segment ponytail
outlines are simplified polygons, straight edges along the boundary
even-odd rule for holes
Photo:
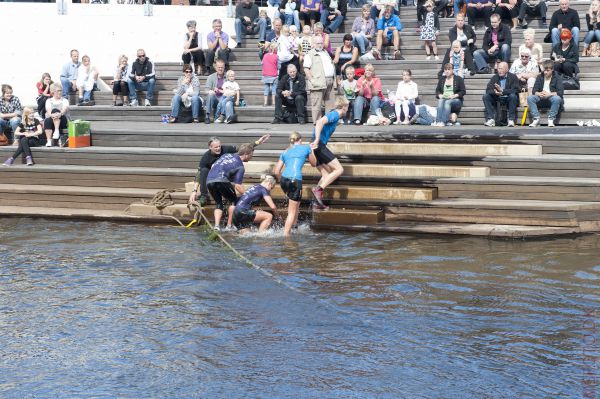
[[[268,183],[272,186],[275,186],[276,182],[276,180],[272,175],[266,174],[262,174],[260,178],[261,178],[261,184]]]

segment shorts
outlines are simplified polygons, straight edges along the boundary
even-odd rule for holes
[[[289,199],[297,202],[301,200],[302,196],[302,180],[290,179],[283,177],[281,179],[280,185],[283,191]]]
[[[239,230],[249,228],[254,225],[254,220],[256,215],[256,211],[252,209],[243,209],[235,208],[233,215],[233,225]]]
[[[320,142],[319,141],[318,147],[314,150],[314,154],[318,163],[316,163],[318,167],[318,165],[327,164],[336,159],[336,157],[327,147],[327,146]]]
[[[237,202],[237,197],[233,185],[229,182],[212,182],[207,184],[207,187],[216,204],[216,209],[224,210],[224,199],[228,201],[233,205]]]

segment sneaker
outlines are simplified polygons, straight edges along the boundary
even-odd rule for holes
[[[226,118],[222,115],[221,115],[213,122],[218,123],[223,123],[225,119]]]
[[[26,159],[26,165],[29,166],[33,166],[34,164],[33,160],[31,156],[27,156]]]
[[[361,121],[359,119],[355,119],[354,121],[354,125],[361,125]]]
[[[508,120],[507,125],[507,127],[515,127],[515,123],[514,120]]]
[[[205,124],[209,124],[211,123],[210,121],[210,117],[207,115],[205,118]]]
[[[547,126],[550,127],[555,127],[554,120],[550,119],[548,119],[548,122]]]
[[[533,120],[531,124],[529,124],[529,127],[536,127],[540,125],[540,120],[541,119],[537,118]]]
[[[233,226],[227,226],[222,230],[225,232],[230,232],[237,231],[237,228]]]
[[[306,122],[304,118],[299,118],[298,121],[298,123],[302,125],[305,124],[306,124]]]
[[[381,54],[379,50],[375,48],[375,49],[372,50],[372,54],[373,56],[376,60],[380,60],[382,59]]]
[[[139,106],[138,100],[136,99],[135,99],[130,102],[130,106]]]
[[[448,122],[444,125],[447,126],[451,126],[449,127],[453,126],[453,123],[452,122]]]
[[[323,190],[322,188],[318,186],[314,186],[311,191],[312,191],[313,195],[314,196],[316,201],[321,207],[325,206],[322,200],[323,194]]]
[[[394,55],[394,59],[397,60],[403,60],[406,59],[402,56],[400,51],[399,50],[395,50]]]
[[[458,122],[454,122],[454,126],[461,126],[461,123],[457,121]]]
[[[47,140],[46,145],[44,146],[48,147],[52,147],[52,140]]]
[[[410,125],[415,124],[418,119],[419,115],[417,114],[415,114],[410,118],[409,123]]]
[[[491,119],[488,119],[484,124],[484,126],[490,127],[494,127],[495,125],[495,120]]]
[[[313,202],[311,207],[313,211],[325,211],[329,209],[329,207],[325,205],[321,205],[315,202]]]
[[[434,58],[436,61],[439,61],[439,56],[437,55],[435,55]]]
[[[274,118],[271,123],[272,124],[280,124],[283,122],[280,119],[276,118]]]
[[[221,230],[219,226],[214,226],[213,231],[218,232],[222,231]]]
[[[53,132],[52,139],[59,139],[60,135],[59,130],[56,130]]]
[[[7,159],[2,165],[5,166],[11,166],[13,163],[14,162],[14,158],[11,157]]]
[[[231,124],[229,123],[233,122],[234,117],[232,116],[230,117],[228,117],[224,119],[224,123],[227,124]]]
[[[151,106],[150,100],[149,99],[145,99],[144,102],[144,106]]]
[[[427,55],[426,58],[426,60],[431,60],[431,56],[429,55]]]

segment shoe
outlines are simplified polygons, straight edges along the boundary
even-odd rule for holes
[[[218,232],[222,231],[221,230],[219,226],[214,226],[213,231]]]
[[[224,119],[224,123],[227,124],[231,124],[229,123],[233,122],[234,117],[232,116],[230,117],[228,117]]]
[[[527,29],[528,27],[528,23],[524,21],[521,23],[520,23],[518,27],[521,29]]]
[[[82,97],[81,96],[78,100],[78,104],[76,105],[80,106],[85,105],[85,103]]]
[[[200,123],[200,120],[197,118],[193,118],[193,121],[191,122],[196,123]]]
[[[311,207],[313,211],[327,211],[329,208],[329,206],[323,205],[321,205],[315,202],[313,202]]]
[[[547,21],[541,20],[539,24],[539,27],[542,28],[546,29],[548,28],[548,24],[545,22]]]
[[[144,102],[144,106],[151,106],[150,100],[149,99],[145,99]]]
[[[450,126],[449,127],[453,126],[453,123],[452,122],[448,122],[444,125],[446,126]]]
[[[361,121],[359,119],[355,119],[354,121],[354,125],[361,125]]]
[[[486,67],[483,69],[478,71],[479,74],[491,74],[492,72],[491,68],[487,67]]]
[[[402,56],[400,51],[399,50],[395,50],[394,55],[394,59],[397,60],[403,60],[406,59]]]
[[[211,123],[210,121],[210,117],[207,115],[205,118],[205,124],[209,124]]]
[[[31,156],[27,156],[26,159],[26,165],[29,166],[33,166],[34,164],[33,160]]]
[[[204,76],[209,76],[210,74],[210,69],[205,69],[203,73]]]
[[[282,122],[283,121],[277,118],[274,118],[271,123],[272,124],[281,124]]]
[[[439,56],[438,55],[434,55],[434,59],[437,61],[439,61]]]
[[[322,188],[318,186],[314,186],[311,190],[316,201],[321,207],[325,206],[322,200],[323,194],[323,190]]]
[[[490,127],[494,127],[495,125],[495,120],[491,119],[488,119],[484,124],[484,126]]]
[[[507,127],[515,127],[515,122],[512,120],[508,120]]]
[[[409,123],[410,124],[415,124],[418,119],[419,115],[417,114],[415,114],[410,118]]]
[[[554,120],[550,119],[548,119],[548,121],[547,126],[550,127],[555,127]]]
[[[458,122],[454,122],[454,126],[461,126],[461,123],[457,121]]]
[[[13,164],[14,160],[15,159],[11,157],[7,159],[2,165],[5,166],[11,166]],[[28,158],[30,158],[29,156]]]
[[[401,121],[397,120],[392,123],[393,125],[397,125],[401,123],[399,122]]]
[[[48,147],[52,147],[52,140],[47,140],[46,145],[44,146]]]
[[[381,54],[379,50],[375,48],[375,49],[372,50],[372,54],[373,56],[376,60],[380,60],[382,59]]]
[[[87,106],[95,106],[95,101],[93,100],[91,100],[87,102]]]
[[[222,115],[221,115],[213,122],[218,123],[223,123],[225,119],[226,118]]]
[[[236,48],[241,48],[242,46],[243,45],[239,42],[238,41],[235,47]]]
[[[237,231],[237,228],[233,226],[227,226],[222,230],[225,232],[230,232]]]
[[[168,122],[169,123],[177,123],[177,118],[175,117],[171,117],[173,116],[169,117]]]
[[[200,206],[202,206],[206,205],[207,201],[207,197],[203,195],[201,195],[198,200],[198,204],[199,202]]]
[[[426,60],[431,60],[431,56],[429,55],[427,55],[426,58]]]
[[[540,125],[540,120],[541,119],[537,118],[533,120],[531,124],[529,124],[529,127],[536,127]]]
[[[130,102],[130,106],[139,106],[138,100],[136,99],[135,99]]]
[[[298,123],[302,125],[306,124],[306,122],[304,118],[299,118],[298,121]]]
[[[59,139],[60,135],[59,130],[56,130],[53,132],[52,139]]]

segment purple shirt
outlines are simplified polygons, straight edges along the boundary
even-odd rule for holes
[[[219,78],[217,75],[217,79],[216,88],[219,88],[217,89],[222,90],[223,84],[225,80],[225,77]],[[219,98],[224,94],[220,91],[221,92],[215,93],[215,95],[218,99]]]
[[[214,31],[212,31],[207,34],[207,42],[210,44],[214,42],[215,42],[216,38]],[[228,45],[229,37],[230,36],[226,33],[222,31],[221,30],[221,35],[223,39],[224,43]]]
[[[207,178],[207,183],[220,182],[230,182],[236,184],[242,184],[245,169],[242,161],[238,154],[224,154],[214,163],[209,172]]]
[[[255,205],[259,203],[262,198],[270,196],[269,191],[265,187],[260,184],[256,184],[247,189],[243,195],[241,196],[236,204],[236,209],[251,209]]]

